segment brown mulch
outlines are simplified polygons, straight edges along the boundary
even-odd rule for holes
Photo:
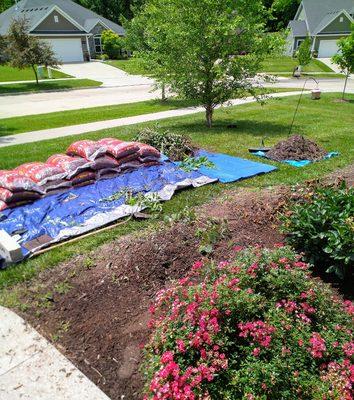
[[[171,280],[184,276],[194,262],[202,257],[199,251],[200,243],[196,236],[196,228],[204,226],[205,221],[227,219],[227,231],[215,246],[212,258],[225,261],[232,255],[234,245],[251,245],[258,244],[270,247],[284,239],[278,231],[277,212],[282,206],[287,195],[287,189],[250,191],[229,192],[227,196],[214,203],[202,207],[195,222],[188,223],[182,222],[170,226],[166,225],[156,232],[127,236],[93,250],[88,257],[79,256],[51,271],[43,272],[25,291],[24,299],[29,308],[21,315],[48,338],[55,341],[58,348],[112,399],[142,399],[143,378],[139,370],[141,359],[141,345],[147,338],[148,307],[158,290],[165,287]],[[64,281],[68,291],[59,295],[58,290]]]
[[[280,142],[276,145],[267,153],[267,157],[275,161],[293,160],[298,161],[304,160],[317,161],[321,160],[327,153],[327,151],[319,146],[314,142],[300,135],[295,135],[285,140]]]

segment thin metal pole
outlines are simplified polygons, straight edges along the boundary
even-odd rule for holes
[[[310,77],[306,79],[303,86],[301,94],[297,103],[297,104],[293,118],[288,135],[288,137],[291,135],[293,127],[298,111],[303,94],[307,83],[309,80],[313,80],[317,84],[317,88],[319,83],[318,82],[315,78],[311,77]]]

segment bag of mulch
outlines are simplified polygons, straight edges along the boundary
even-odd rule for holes
[[[26,191],[17,192],[13,192],[7,189],[1,188],[0,189],[0,201],[1,201],[7,205],[14,205],[18,203],[21,203],[33,201],[38,199],[42,197],[41,196],[40,194],[36,192]]]
[[[106,147],[106,153],[112,156],[118,160],[127,156],[134,154],[138,154],[139,150],[139,145],[133,142],[122,142],[118,140],[111,139],[107,140],[103,139],[102,141],[98,141]]]
[[[82,186],[94,183],[96,180],[96,173],[91,171],[85,171],[77,174],[72,178],[70,180],[71,184],[76,187],[78,186]]]
[[[97,172],[97,179],[108,179],[116,177],[119,174],[120,170],[121,169],[114,169],[108,168],[106,169],[101,169],[98,171]]]
[[[84,158],[88,160],[94,160],[98,157],[105,155],[106,149],[104,145],[94,141],[90,140],[81,140],[83,141],[78,141],[70,145],[66,152],[67,155],[72,156],[76,156]]]
[[[119,166],[119,164],[117,160],[111,156],[105,155],[94,160],[91,168],[95,171],[98,171],[104,169],[117,169]]]
[[[7,207],[8,209],[8,205],[4,202],[0,200],[0,212],[6,209]]]
[[[23,192],[25,191],[36,192],[43,195],[43,191],[38,184],[28,177],[21,175],[14,171],[0,170],[0,187],[8,190],[12,192]]]
[[[141,143],[137,143],[139,146],[139,156],[142,161],[152,161],[159,160],[161,156],[161,152],[152,146],[145,144]]]
[[[67,155],[61,154],[57,154],[48,158],[47,163],[53,166],[59,167],[64,170],[67,174],[67,179],[69,179],[81,172],[89,170],[93,166],[93,162],[80,157],[72,157]]]
[[[40,162],[33,162],[31,163],[27,163],[22,165],[18,167],[14,170],[21,175],[26,176],[30,178],[40,186],[46,185],[48,182],[61,180],[65,178],[67,174],[62,168],[48,164]]]
[[[120,140],[115,138],[105,138],[97,141],[98,144],[102,146],[107,146],[105,147],[112,145],[116,145],[124,142]]]

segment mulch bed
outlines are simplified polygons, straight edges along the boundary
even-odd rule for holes
[[[293,160],[298,161],[304,160],[317,161],[321,160],[328,152],[322,148],[312,141],[300,135],[295,135],[285,140],[280,142],[276,145],[267,153],[267,157],[275,161]]]
[[[197,227],[203,225],[203,221],[211,219],[228,219],[228,235],[222,238],[216,245],[212,257],[218,260],[227,260],[233,252],[233,245],[251,245],[258,244],[270,247],[284,239],[277,229],[276,212],[283,204],[288,192],[284,190],[268,190],[261,192],[250,191],[232,192],[215,204],[208,204],[201,208],[196,223],[177,223],[172,226],[167,226],[156,232],[149,232],[143,235],[131,235],[102,246],[87,257],[79,256],[67,263],[61,265],[53,271],[44,272],[27,288],[24,300],[30,308],[21,315],[50,340],[55,338],[57,347],[112,399],[142,399],[143,378],[139,370],[142,355],[141,347],[148,335],[147,323],[149,318],[148,308],[157,291],[164,287],[173,279],[182,278],[195,261],[203,258],[199,252],[199,242],[195,234]],[[64,280],[71,288],[66,294],[59,294],[55,288]],[[44,303],[34,306],[39,299],[48,299]]]

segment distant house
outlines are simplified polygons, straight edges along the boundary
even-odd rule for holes
[[[318,58],[326,58],[331,57],[338,52],[337,42],[340,38],[350,34],[354,13],[354,0],[302,0],[294,19],[290,22],[288,27],[290,31],[288,39],[288,44],[287,53],[292,56],[306,37],[310,36],[312,43],[312,51],[318,54]]]
[[[22,0],[1,14],[0,15],[0,35],[6,35],[10,25],[13,20],[19,18],[25,18],[29,21],[30,27],[30,34],[35,36],[50,44],[58,59],[64,62],[72,62],[89,61],[90,59],[102,54],[101,35],[103,30],[111,30],[121,36],[125,34],[124,29],[119,25],[89,10],[70,0]]]

